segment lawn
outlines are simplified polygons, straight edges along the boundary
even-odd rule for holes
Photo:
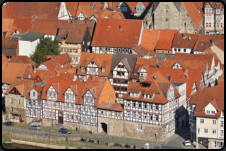
[[[2,143],[7,142],[11,142],[12,134],[4,133],[2,133]]]

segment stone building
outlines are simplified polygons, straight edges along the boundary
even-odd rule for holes
[[[36,80],[32,79],[27,79],[20,77],[22,78],[16,78],[6,91],[5,94],[5,100],[6,114],[13,118],[18,119],[18,123],[20,116],[24,121],[26,118],[26,99],[25,99],[27,92],[28,94],[35,83]]]
[[[193,2],[154,2],[153,4],[146,15],[143,21],[144,27],[146,29],[161,29],[174,30],[178,30],[179,33],[186,33],[184,32],[191,33],[204,33],[203,20],[203,18]]]

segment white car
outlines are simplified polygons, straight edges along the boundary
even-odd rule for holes
[[[39,125],[33,125],[29,127],[29,129],[34,130],[40,130],[41,128],[41,126]]]
[[[184,142],[184,146],[190,146],[191,144],[190,140],[187,140]]]

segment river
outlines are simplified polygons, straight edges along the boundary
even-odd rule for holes
[[[2,147],[3,145],[4,148],[2,149],[48,149],[50,148],[46,148],[34,146],[27,145],[12,143],[3,143]]]

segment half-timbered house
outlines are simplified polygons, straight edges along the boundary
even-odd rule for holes
[[[180,53],[176,53],[174,57],[174,59],[192,60],[207,61],[208,63],[208,64],[204,73],[203,72],[204,76],[204,81],[205,87],[212,86],[212,88],[215,84],[215,79],[211,77],[215,74],[215,59],[213,54],[190,54]]]
[[[81,78],[86,81],[89,76],[90,75],[102,77],[108,77],[110,71],[112,60],[113,55],[111,54],[104,54],[88,53],[82,52],[81,55],[81,57],[77,72],[78,77]]]
[[[150,67],[154,67],[158,68],[159,66],[160,64],[161,66],[161,61],[157,59],[151,59],[137,58],[136,64],[132,75],[131,78],[133,82],[136,82],[138,80],[142,81],[142,80],[146,79],[149,66]]]
[[[137,123],[137,131],[142,130],[142,124],[149,124],[161,126],[165,128],[166,137],[167,137],[173,134],[175,130],[175,120],[177,116],[176,112],[179,107],[179,101],[180,95],[178,91],[172,83],[163,75],[159,72],[156,72],[149,77],[144,81],[139,83],[135,82],[129,83],[128,92],[122,97],[124,101],[124,121],[129,121]]]
[[[42,106],[43,108],[42,104],[41,95],[43,87],[36,85],[35,85],[31,88],[30,92],[27,93],[26,98],[26,122],[29,123],[33,121],[34,119],[38,120],[42,119]]]
[[[90,30],[86,21],[68,21],[68,23],[62,23],[59,29],[59,32],[57,36],[57,40],[59,40],[60,50],[61,48],[61,54],[68,53],[71,58],[71,65],[75,66],[79,64],[81,53],[82,52],[90,52],[91,35]],[[90,21],[88,22],[93,22],[94,25],[94,21]]]
[[[127,91],[128,82],[131,80],[131,76],[133,72],[138,55],[124,54],[117,53],[113,56],[112,63],[110,73],[108,77],[111,84],[114,88],[115,89],[117,101],[120,103],[123,103],[123,101],[121,98]]]
[[[132,54],[132,48],[141,44],[142,35],[143,31],[143,26],[142,21],[138,20],[113,19],[103,18],[99,18],[96,26],[95,31],[91,45],[93,54],[94,53],[106,53],[110,54],[121,53]],[[129,26],[132,25],[134,26]]]

